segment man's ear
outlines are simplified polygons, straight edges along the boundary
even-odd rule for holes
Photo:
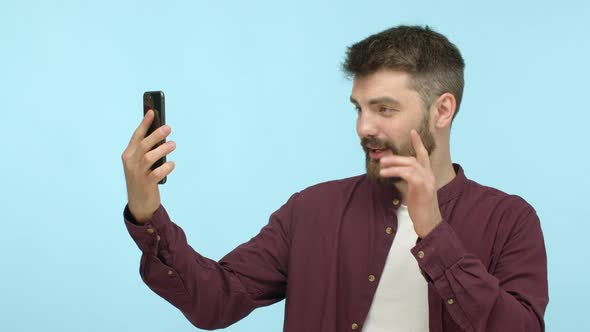
[[[444,93],[435,101],[434,106],[434,117],[433,122],[435,127],[438,128],[450,127],[454,115],[456,111],[456,100],[453,94],[449,93]]]

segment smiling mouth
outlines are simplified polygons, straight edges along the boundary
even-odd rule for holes
[[[374,153],[379,153],[383,152],[388,149],[385,147],[378,147],[367,145],[366,148],[369,152]]]
[[[378,160],[382,157],[383,157],[385,153],[388,149],[386,148],[375,148],[367,147],[368,155],[370,158],[374,160]]]

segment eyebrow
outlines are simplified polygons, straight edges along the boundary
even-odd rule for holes
[[[392,105],[396,107],[401,107],[401,102],[393,98],[385,96],[381,97],[374,98],[369,100],[369,105],[380,104],[387,104]],[[350,102],[358,106],[358,102],[351,96],[350,97]]]

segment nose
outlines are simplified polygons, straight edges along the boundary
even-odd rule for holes
[[[357,132],[358,136],[362,138],[364,137],[377,136],[378,128],[375,117],[371,116],[370,112],[359,112],[357,120]]]

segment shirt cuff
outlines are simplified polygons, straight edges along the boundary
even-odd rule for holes
[[[425,238],[418,242],[416,246],[410,250],[416,259],[420,268],[427,276],[431,280],[436,280],[443,275],[445,271],[451,267],[463,258],[465,250],[460,240],[452,228],[447,222],[443,220]]]
[[[142,252],[147,253],[156,254],[161,238],[161,234],[163,234],[166,228],[170,223],[170,219],[166,211],[161,204],[149,220],[143,225],[137,223],[130,211],[128,205],[125,208],[123,213],[126,227],[130,235]]]

